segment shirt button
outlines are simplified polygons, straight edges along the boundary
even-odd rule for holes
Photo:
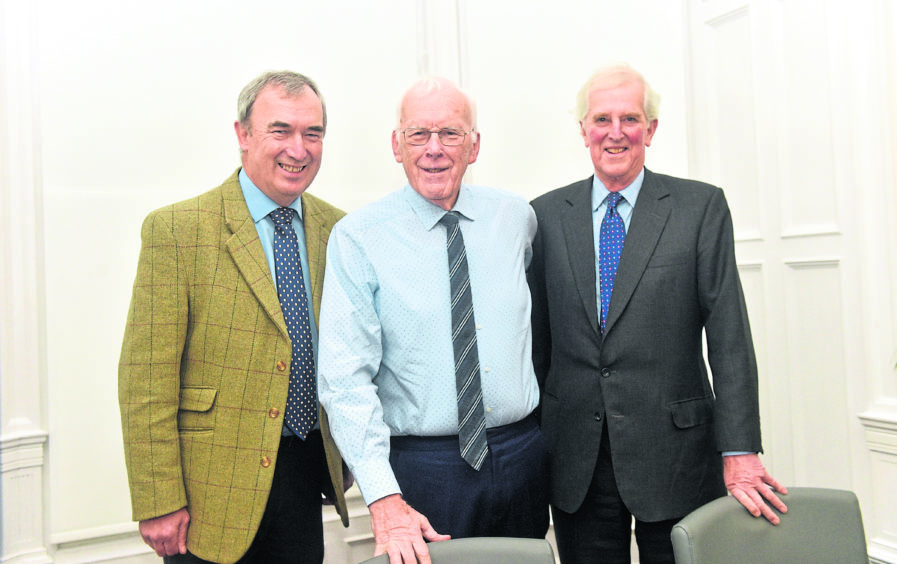
[[[490,367],[486,366],[488,367],[484,367],[484,372],[488,373],[491,370]]]
[[[267,468],[271,466],[271,461],[269,457],[264,455],[261,459],[261,465],[263,468]]]
[[[482,325],[481,324],[477,324],[476,328],[478,329],[476,330],[480,330],[482,329]]]
[[[286,363],[281,360],[276,363],[276,367],[278,371],[282,372],[286,370]]]
[[[273,419],[277,418],[279,415],[279,409],[275,408],[271,408],[268,413],[269,417]]]
[[[492,409],[491,407],[487,407],[485,411],[488,413],[491,413]]]

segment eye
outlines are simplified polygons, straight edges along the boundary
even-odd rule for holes
[[[454,129],[444,129],[439,132],[440,138],[448,142],[457,141],[464,136],[461,131]]]
[[[429,130],[419,129],[414,129],[412,130],[406,130],[405,135],[407,139],[412,142],[422,142],[424,143],[429,140],[431,134]]]

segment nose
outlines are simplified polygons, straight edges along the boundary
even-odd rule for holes
[[[300,133],[293,136],[291,141],[287,147],[287,155],[296,160],[301,160],[306,157],[307,152],[302,134]]]
[[[442,154],[443,150],[443,146],[439,139],[437,132],[431,132],[427,142],[425,146],[428,155],[438,155]]]
[[[616,138],[622,136],[622,123],[620,119],[616,118],[612,120],[611,135]]]

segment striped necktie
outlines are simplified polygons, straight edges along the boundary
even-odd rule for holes
[[[448,263],[450,278],[450,291],[453,347],[457,390],[459,443],[462,457],[476,470],[480,470],[488,450],[485,431],[485,423],[475,323],[466,252],[456,212],[448,212],[439,221],[446,229]]]

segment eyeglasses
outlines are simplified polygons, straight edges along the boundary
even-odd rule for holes
[[[461,145],[464,141],[468,133],[470,133],[474,130],[467,131],[451,128],[446,128],[435,130],[420,128],[408,128],[400,131],[406,143],[416,146],[426,145],[429,141],[433,133],[437,134],[440,143],[445,146],[454,146]]]

